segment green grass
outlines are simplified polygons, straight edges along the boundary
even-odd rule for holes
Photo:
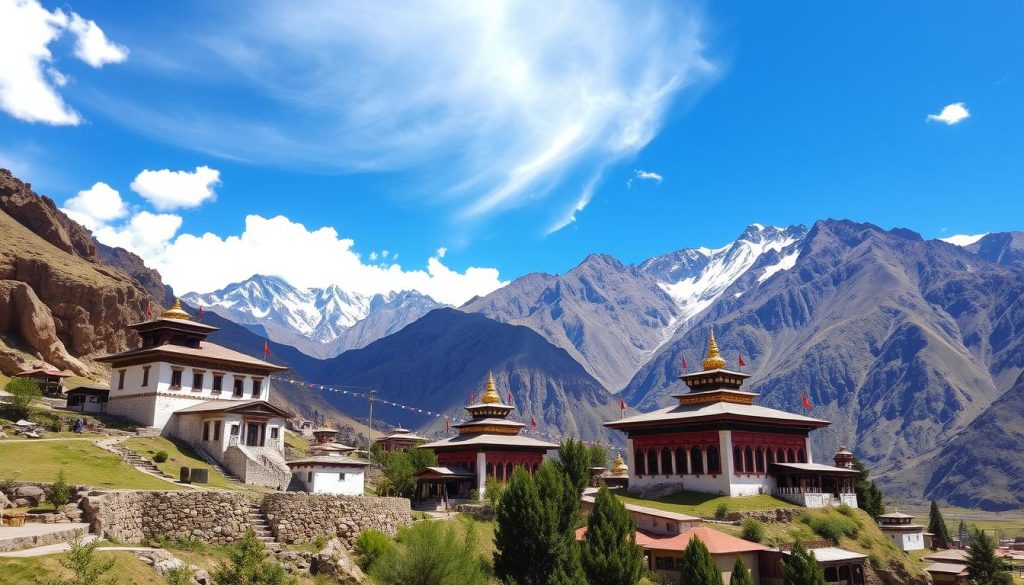
[[[685,491],[665,497],[656,499],[644,499],[628,494],[617,494],[620,500],[626,503],[644,506],[679,513],[702,517],[713,517],[719,505],[725,504],[730,512],[739,511],[771,510],[792,508],[797,507],[788,502],[778,499],[766,494],[742,497],[717,496],[710,494]]]
[[[284,441],[285,445],[294,449],[302,453],[307,453],[310,445],[309,441],[303,437],[289,430],[285,430]]]
[[[37,583],[39,579],[59,576],[67,578],[72,575],[59,565],[61,554],[36,557],[20,558],[0,558],[0,585],[22,585],[26,583]],[[136,584],[141,585],[162,585],[166,582],[153,569],[137,559],[128,551],[97,552],[96,558],[103,560],[111,558],[115,560],[114,568],[106,575],[116,576],[118,585]]]
[[[165,473],[175,478],[179,477],[181,467],[200,468],[209,470],[209,480],[207,484],[195,484],[219,488],[247,491],[266,491],[261,487],[245,484],[230,484],[221,473],[214,471],[212,467],[204,461],[186,444],[179,441],[173,441],[163,437],[139,437],[125,440],[122,444],[137,453],[141,456],[152,461],[154,454],[162,450],[168,452],[169,458],[163,463],[154,463],[158,468]]]
[[[5,443],[1,447],[3,454],[0,458],[0,477],[14,477],[19,480],[53,482],[62,468],[69,483],[104,488],[165,490],[174,488],[171,484],[145,474],[124,463],[118,456],[86,441],[26,441]]]

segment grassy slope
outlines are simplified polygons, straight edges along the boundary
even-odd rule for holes
[[[792,508],[797,507],[792,504],[768,495],[761,495],[742,497],[719,496],[695,492],[682,492],[654,500],[641,499],[633,495],[617,494],[622,502],[702,517],[713,517],[719,505],[724,504],[732,511],[770,510]]]
[[[207,485],[218,488],[235,489],[249,491],[265,491],[257,486],[234,484],[228,483],[222,474],[217,472],[184,443],[172,441],[164,437],[140,437],[125,440],[123,445],[131,449],[143,457],[152,461],[154,455],[160,451],[166,451],[170,457],[163,463],[155,463],[160,470],[177,479],[182,466],[205,469],[209,470],[209,481]]]
[[[69,483],[88,485],[99,488],[117,488],[167,490],[173,485],[140,472],[122,462],[119,457],[87,441],[20,441],[0,444],[3,454],[0,458],[0,477],[13,477],[25,481],[54,481],[62,468]]]

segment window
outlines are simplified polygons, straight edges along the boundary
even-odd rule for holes
[[[223,374],[214,374],[213,377],[212,391],[215,393],[219,393],[222,391],[223,381]]]
[[[344,472],[340,472],[339,475],[339,480],[341,481],[345,481],[346,477],[346,473]]]
[[[215,421],[213,428],[213,440],[218,442],[221,438],[221,429],[222,421]]]
[[[270,432],[270,438],[273,439],[277,439],[279,435],[278,432],[278,427],[271,427]]]
[[[798,450],[798,459],[799,463],[806,463],[806,457],[804,449],[803,450],[802,448]]]
[[[657,452],[653,449],[647,452],[647,465],[648,471],[650,475],[656,475],[658,472],[658,459]]]
[[[698,446],[691,447],[691,473],[698,475],[704,474],[704,465],[702,452]]]
[[[262,379],[252,379],[252,397],[259,397],[261,393]]]
[[[688,473],[687,454],[686,448],[678,447],[675,451],[676,471],[678,475],[682,475]]]
[[[675,560],[673,557],[655,556],[655,569],[660,570],[675,570],[676,566]]]
[[[668,475],[672,473],[672,451],[667,448],[663,448],[661,454],[661,474]]]
[[[202,372],[193,372],[193,380],[192,387],[193,391],[203,391],[204,373]]]
[[[143,369],[143,374],[141,386],[146,387],[144,386],[148,386],[149,375],[150,367],[148,366],[144,366]]]
[[[119,390],[124,389],[124,383],[126,371],[121,369],[118,373],[118,388]]]
[[[313,472],[311,471],[310,470],[307,474],[307,482],[312,482],[313,480]]]
[[[210,431],[210,426],[209,422],[204,422],[203,429],[203,441],[209,441]]]
[[[173,389],[180,389],[182,382],[182,375],[183,373],[181,369],[173,369],[172,372],[170,386]]]
[[[235,437],[239,436],[239,425],[237,424],[232,424],[230,432],[231,437]]]
[[[744,471],[744,463],[741,449],[738,447],[734,447],[733,452],[733,460],[736,474]]]
[[[233,383],[233,397],[242,397],[243,393],[243,378],[234,378]]]
[[[709,474],[719,474],[721,471],[721,466],[718,448],[717,446],[712,445],[707,447],[708,471]]]
[[[636,450],[634,455],[634,459],[636,468],[635,471],[636,475],[646,475],[645,456],[642,450]]]

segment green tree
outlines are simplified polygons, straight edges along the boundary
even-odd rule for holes
[[[1000,582],[999,576],[1005,569],[1005,563],[996,556],[996,542],[992,537],[981,531],[975,530],[972,535],[967,558],[968,562],[967,567],[969,582],[975,585],[993,585]]]
[[[964,520],[960,520],[958,527],[958,534],[960,541],[960,548],[967,548],[970,546],[971,542],[970,530],[968,529],[967,525]]]
[[[114,576],[104,577],[113,567],[114,559],[100,560],[93,556],[99,543],[95,541],[84,545],[80,539],[76,538],[69,543],[70,549],[59,562],[66,569],[72,572],[74,576],[70,579],[53,579],[42,582],[46,585],[114,585],[118,582]]]
[[[638,582],[643,571],[643,552],[636,544],[636,524],[623,505],[606,487],[602,486],[598,492],[594,506],[587,520],[587,530],[581,546],[582,566],[589,583],[600,585],[632,585]]]
[[[415,473],[422,468],[437,465],[436,453],[427,449],[414,448],[407,452],[397,451],[386,452],[378,450],[372,457],[382,468],[383,476],[377,487],[378,495],[387,496],[412,497],[416,488]]]
[[[694,536],[688,544],[680,560],[681,582],[690,585],[719,585],[723,582],[718,568],[706,546],[700,539]]]
[[[746,567],[741,557],[738,555],[731,574],[729,585],[755,585],[752,574],[750,572]]]
[[[487,477],[485,481],[485,499],[492,509],[496,510],[500,504],[501,498],[505,488],[505,483],[493,477]]]
[[[47,499],[57,508],[63,507],[70,502],[72,496],[71,489],[67,482],[63,467],[58,472],[56,480],[47,491]]]
[[[10,379],[6,384],[5,389],[12,397],[9,409],[12,419],[27,418],[32,412],[35,404],[41,398],[42,394],[38,384],[33,380],[26,378],[15,377]]]
[[[753,518],[747,518],[741,522],[741,538],[748,541],[759,543],[764,539],[765,529],[764,523]]]
[[[297,579],[286,576],[283,565],[266,559],[264,545],[256,537],[254,531],[250,528],[243,539],[230,547],[227,552],[228,559],[217,567],[211,575],[213,585],[288,585],[297,584]]]
[[[400,532],[398,545],[389,551],[371,566],[371,574],[377,582],[392,585],[487,585],[487,577],[483,570],[484,560],[475,550],[475,531],[471,523],[466,525],[466,531],[461,539],[458,533],[457,523],[431,522],[419,522]]]
[[[941,542],[943,548],[948,548],[951,544],[951,538],[946,524],[936,501],[932,500],[930,509],[928,531],[934,535],[933,538]]]
[[[535,560],[546,553],[541,549],[539,536],[542,532],[543,526],[540,497],[537,487],[525,469],[519,467],[514,470],[502,496],[501,506],[497,510],[496,517],[494,565],[495,575],[504,582],[520,585],[533,585],[541,582],[537,575]]]
[[[783,578],[785,585],[826,585],[824,574],[813,553],[805,549],[799,540],[794,546],[791,552],[783,561]]]
[[[435,466],[437,465],[437,457],[435,452],[430,449],[413,448],[408,451],[409,459],[414,471],[418,471],[426,467]]]
[[[562,442],[559,449],[558,468],[567,475],[574,488],[577,500],[581,497],[590,480],[590,454],[585,444],[577,439],[570,437]]]
[[[551,462],[544,462],[538,468],[533,477],[541,504],[542,532],[539,536],[541,540],[540,545],[547,553],[542,559],[541,571],[548,573],[550,577],[545,582],[551,585],[556,583],[562,585],[586,585],[586,580],[581,563],[579,544],[575,540],[575,531],[579,523],[579,499],[569,477],[556,465]]]
[[[607,467],[608,463],[608,453],[604,446],[593,444],[588,446],[587,451],[588,449],[589,462],[591,467]]]
[[[855,492],[858,502],[859,507],[867,513],[873,518],[877,519],[880,515],[885,513],[884,501],[884,497],[881,491],[875,483],[869,479],[870,475],[870,471],[858,458],[854,458],[853,463],[853,468],[859,472],[855,484]]]

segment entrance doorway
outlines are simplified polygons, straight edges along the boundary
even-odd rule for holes
[[[250,423],[246,427],[246,446],[262,446],[261,436],[261,432],[263,425]]]

